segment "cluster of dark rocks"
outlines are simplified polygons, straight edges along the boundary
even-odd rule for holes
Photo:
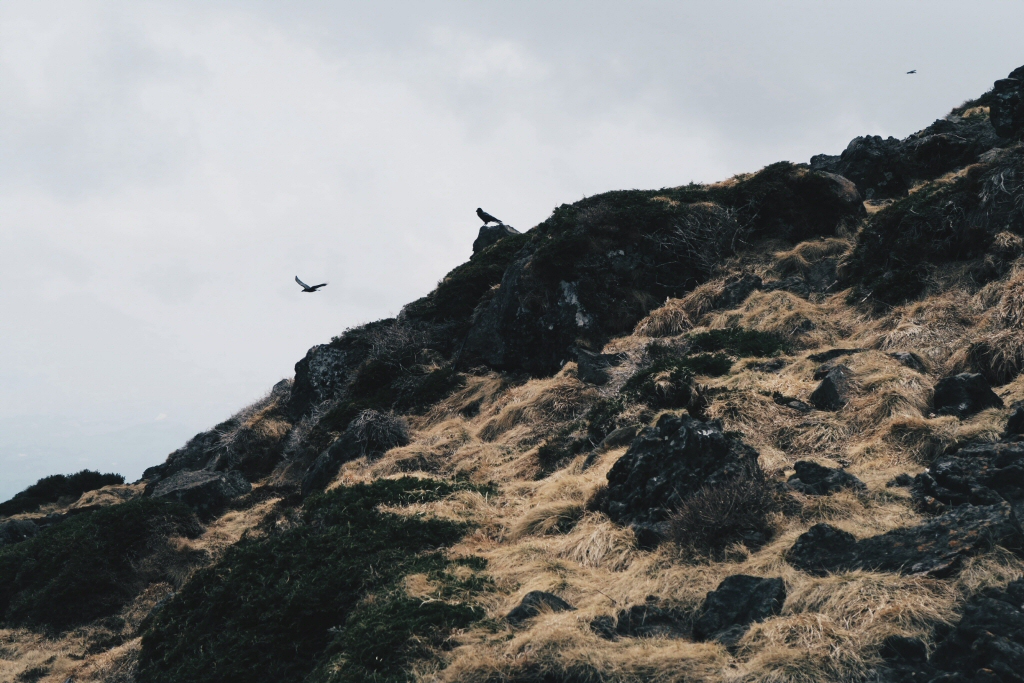
[[[625,453],[612,467],[607,475],[608,485],[598,505],[613,521],[631,526],[643,543],[647,537],[661,538],[667,535],[667,519],[682,501],[707,486],[713,487],[741,479],[759,478],[761,474],[756,451],[741,441],[724,433],[720,421],[705,422],[688,416],[664,414],[654,426],[642,429]]]
[[[726,577],[714,591],[709,592],[696,614],[661,603],[657,597],[650,595],[644,603],[622,608],[615,616],[603,615],[595,618],[590,625],[592,631],[602,638],[613,640],[623,637],[637,638],[652,637],[689,638],[697,642],[716,641],[732,649],[752,625],[780,613],[786,598],[786,588],[782,578],[764,578],[741,574]],[[505,618],[512,626],[520,626],[545,611],[560,612],[576,609],[563,599],[551,593],[532,590]]]

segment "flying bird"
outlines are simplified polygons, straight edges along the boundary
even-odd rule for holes
[[[317,292],[319,288],[326,286],[329,283],[324,283],[310,286],[303,282],[296,276],[295,281],[303,287],[303,292],[306,293]]]
[[[503,226],[504,224],[502,221],[494,217],[486,212],[481,209],[483,208],[477,208],[476,212],[479,218],[484,221],[485,224],[493,222]]]
[[[907,72],[905,73],[910,74],[916,74],[918,70],[914,69]]]

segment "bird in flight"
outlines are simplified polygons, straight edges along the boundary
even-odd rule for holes
[[[329,283],[324,283],[310,286],[303,282],[296,276],[295,279],[296,282],[303,287],[303,292],[306,293],[317,292],[319,288],[326,286]]]
[[[916,74],[918,70],[914,69],[907,72],[905,73],[910,74]]]
[[[493,222],[500,225],[504,225],[504,223],[486,212],[481,209],[483,208],[477,208],[476,212],[479,218],[484,221],[485,224]]]

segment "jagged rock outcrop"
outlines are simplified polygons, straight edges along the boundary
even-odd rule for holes
[[[317,457],[307,470],[301,484],[301,494],[306,496],[327,486],[338,472],[342,464],[362,456],[379,456],[389,449],[409,444],[409,429],[405,419],[393,414],[371,410],[364,410],[348,426],[345,432]]]
[[[853,535],[827,524],[817,524],[799,537],[786,555],[786,560],[793,566],[813,574],[823,574],[859,569],[938,577],[948,576],[958,570],[964,559],[997,546],[1019,547],[1023,539],[1020,525],[1008,503],[1002,502],[996,505],[981,506],[963,505],[918,526],[899,529],[858,541]]]
[[[989,408],[1003,407],[1003,401],[991,388],[987,380],[981,374],[971,373],[961,373],[954,376],[943,378],[936,383],[934,392],[933,405],[935,412],[940,415],[950,415],[963,418]]]
[[[696,641],[716,640],[730,647],[736,645],[752,623],[762,621],[781,612],[786,598],[786,587],[781,578],[764,578],[740,574],[730,576],[723,580],[714,591],[709,592],[701,608],[699,617],[693,626],[693,636]]]
[[[293,418],[302,417],[313,404],[337,397],[350,381],[355,370],[366,357],[366,350],[357,347],[343,349],[331,344],[322,344],[310,348],[304,357],[295,365],[295,377],[290,399],[289,409]]]
[[[521,234],[518,230],[503,224],[485,225],[481,226],[477,237],[473,243],[473,254],[478,253],[502,239],[509,236]]]
[[[1024,67],[1020,67],[1009,74],[1007,78],[996,81],[993,88],[990,107],[990,117],[992,125],[996,133],[1005,138],[1011,138],[1018,137],[1024,130]]]
[[[788,485],[793,489],[806,495],[825,495],[847,489],[859,491],[867,490],[862,481],[844,470],[829,468],[810,461],[799,461],[794,464],[795,473],[788,479]]]
[[[1016,402],[1012,408],[1009,414],[1005,430],[1005,434],[1009,437],[1020,436],[1024,435],[1024,402]]]
[[[615,522],[631,525],[641,530],[651,529],[660,534],[659,524],[665,521],[682,500],[696,493],[704,486],[714,486],[744,478],[757,478],[761,476],[757,452],[737,439],[725,435],[719,422],[703,422],[690,417],[664,414],[654,426],[643,429],[626,452],[612,467],[607,476],[608,486],[601,506]]]
[[[251,491],[251,485],[238,471],[220,472],[183,470],[161,480],[146,491],[146,495],[154,498],[171,500],[189,505],[200,515],[209,515],[218,511],[229,501]]]
[[[543,591],[531,591],[521,600],[520,604],[511,610],[506,616],[506,620],[513,625],[519,625],[527,620],[537,616],[544,611],[558,612],[575,610],[575,608],[559,597],[551,593]]]
[[[852,372],[846,365],[837,365],[828,370],[816,389],[810,394],[808,401],[819,410],[836,411],[845,406],[852,390]]]

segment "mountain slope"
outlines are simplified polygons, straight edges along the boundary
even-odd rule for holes
[[[1024,572],[1020,466],[1024,461],[1024,225],[1024,71],[1018,69],[987,93],[903,141],[858,137],[840,157],[816,156],[808,166],[783,162],[714,185],[613,192],[558,207],[546,222],[488,245],[395,318],[357,327],[310,351],[266,397],[181,447],[134,485],[109,486],[2,520],[0,555],[0,678],[5,680],[210,681],[569,681],[612,680],[700,681],[1017,680],[1010,610]],[[113,581],[49,581],[37,568],[90,524],[127,543],[80,547],[119,572]],[[88,613],[54,611],[85,593],[92,597]],[[30,591],[13,580],[38,573]]]

